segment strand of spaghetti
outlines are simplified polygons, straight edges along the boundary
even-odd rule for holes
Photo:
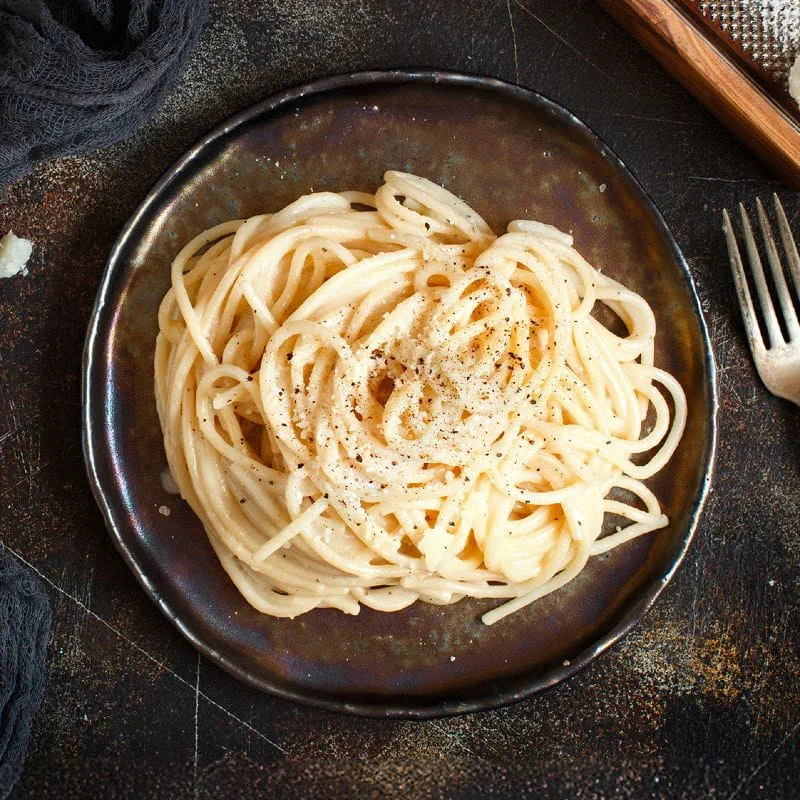
[[[327,500],[319,499],[297,516],[279,533],[254,552],[252,556],[252,562],[263,562],[279,549],[287,544],[299,533],[323,513],[328,506]]]

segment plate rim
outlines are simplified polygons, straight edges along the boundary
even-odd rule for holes
[[[424,720],[492,709],[521,701],[578,673],[596,658],[620,641],[650,610],[683,561],[694,538],[710,489],[715,468],[718,432],[718,390],[715,360],[706,322],[689,266],[656,204],[621,158],[585,123],[559,103],[534,90],[493,77],[453,71],[417,68],[349,72],[312,80],[278,91],[224,119],[201,137],[162,174],[124,224],[108,255],[91,314],[83,347],[81,387],[82,449],[88,480],[114,546],[149,597],[194,648],[231,675],[251,687],[303,705],[365,717]],[[97,454],[110,449],[98,385],[103,371],[102,354],[105,313],[114,302],[110,295],[111,283],[124,264],[120,257],[138,225],[167,185],[175,181],[202,151],[243,124],[303,98],[342,89],[383,83],[391,85],[406,83],[441,84],[482,89],[550,108],[589,134],[605,157],[632,182],[653,215],[657,228],[672,253],[687,282],[692,310],[698,322],[704,351],[702,361],[708,374],[708,398],[711,410],[703,480],[682,538],[680,550],[668,565],[645,586],[639,598],[628,607],[616,625],[572,660],[531,679],[513,677],[512,682],[526,681],[522,687],[484,693],[471,699],[435,698],[430,702],[411,705],[383,699],[373,702],[321,696],[310,690],[288,687],[257,674],[230,659],[194,631],[170,605],[144,571],[125,539],[108,494]]]

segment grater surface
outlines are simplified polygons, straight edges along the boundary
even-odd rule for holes
[[[748,70],[762,85],[796,120],[800,120],[800,110],[788,93],[788,76],[793,62],[800,54],[800,0],[680,0],[681,5],[714,34],[718,44],[729,51],[733,51]]]

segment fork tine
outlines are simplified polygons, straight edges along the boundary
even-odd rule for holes
[[[798,299],[800,300],[800,255],[789,225],[783,206],[777,194],[773,194],[774,203],[780,232],[785,254],[788,262],[788,270],[793,280]]]
[[[800,328],[783,270],[776,246],[772,230],[760,199],[756,199],[756,204],[759,223],[770,268],[778,298],[783,314],[790,340],[797,339],[800,334]]]
[[[730,263],[746,333],[754,358],[763,353],[765,346],[757,321],[738,246],[728,212],[723,208],[723,227],[730,259]]]
[[[743,204],[739,203],[739,210],[748,258],[752,272],[760,304],[761,311],[766,325],[771,348],[783,343],[783,339],[768,288],[763,268],[753,234],[749,218]]]

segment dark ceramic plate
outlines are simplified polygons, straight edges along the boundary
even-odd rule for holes
[[[715,382],[710,346],[688,269],[657,210],[619,160],[580,122],[560,106],[529,91],[491,79],[437,72],[393,72],[334,77],[287,91],[243,111],[210,133],[164,175],[125,227],[110,256],[89,329],[84,362],[84,447],[90,480],[116,546],[152,599],[200,651],[243,681],[283,697],[331,709],[367,715],[421,718],[488,708],[515,701],[570,676],[619,639],[645,613],[674,572],[689,545],[709,484],[715,441]],[[678,377],[686,390],[690,411],[687,431],[673,460],[652,484],[672,522],[668,530],[636,540],[596,559],[567,587],[492,627],[482,626],[478,615],[492,604],[467,600],[446,608],[419,603],[401,613],[383,614],[365,609],[355,618],[333,610],[316,610],[293,621],[263,617],[246,604],[218,563],[200,524],[186,504],[163,490],[159,477],[165,462],[153,395],[152,360],[159,302],[167,287],[170,260],[191,236],[223,220],[276,210],[309,190],[375,189],[389,167],[421,174],[461,195],[500,232],[513,217],[540,219],[574,232],[576,246],[590,262],[644,295],[655,310],[658,324],[657,363]]]

